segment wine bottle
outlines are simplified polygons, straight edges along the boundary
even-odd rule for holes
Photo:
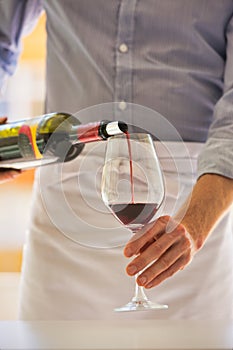
[[[0,126],[0,168],[27,169],[58,162],[66,162],[72,160],[80,154],[86,143],[95,141],[106,140],[108,137],[126,132],[128,127],[126,123],[119,121],[108,121],[104,120],[88,124],[82,125],[77,118],[70,114],[66,113],[51,113],[42,116],[1,125]]]

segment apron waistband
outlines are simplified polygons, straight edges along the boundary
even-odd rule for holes
[[[200,153],[205,143],[185,142],[159,142],[155,141],[155,148],[162,168],[164,172],[170,173],[187,174],[196,174],[197,170],[197,160]]]

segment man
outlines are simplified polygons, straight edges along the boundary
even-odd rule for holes
[[[128,315],[124,317],[155,318],[216,318],[229,319],[233,318],[232,239],[232,222],[230,209],[233,199],[232,144],[233,126],[232,112],[233,54],[233,6],[231,1],[168,1],[128,1],[87,1],[45,1],[43,6],[47,16],[47,79],[46,112],[64,110],[72,113],[97,104],[118,101],[118,114],[126,110],[131,102],[156,110],[168,120],[182,137],[195,167],[198,159],[198,168],[191,173],[186,170],[187,159],[176,144],[173,157],[175,161],[183,160],[180,175],[182,199],[192,192],[184,206],[179,202],[179,208],[173,216],[173,210],[167,210],[168,216],[161,216],[139,239],[130,241],[124,251],[127,258],[140,253],[127,267],[128,274],[133,275],[155,260],[138,278],[138,283],[149,289],[152,297],[169,304],[169,309]],[[81,192],[95,187],[86,170],[101,168],[104,152],[103,148],[92,151],[88,146],[74,163],[66,164],[62,170],[62,189],[57,177],[57,167],[43,170],[36,180],[31,222],[24,257],[22,284],[21,317],[25,319],[78,318],[98,318],[121,317],[112,313],[112,308],[129,299],[130,279],[124,273],[125,262],[121,248],[93,249],[91,239],[86,243],[78,239],[80,245],[67,238],[75,231],[78,235],[91,237],[101,229],[101,223],[107,230],[112,224],[111,220],[104,224],[103,215],[88,202],[92,194],[83,197]],[[35,19],[41,11],[42,5],[40,1],[10,1],[0,4],[1,21],[0,30],[2,74],[13,72],[18,55],[20,38],[25,27]],[[167,183],[167,208],[173,208],[176,194],[173,189],[174,178],[166,158],[159,154]],[[70,210],[65,210],[61,203],[61,191],[68,200]],[[77,226],[72,225],[71,210],[79,218]],[[76,175],[83,186],[75,194]],[[165,142],[172,142],[168,134],[161,138]],[[156,127],[151,120],[151,128]],[[198,181],[192,179],[193,174]]]

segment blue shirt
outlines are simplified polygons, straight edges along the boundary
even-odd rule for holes
[[[206,142],[199,159],[198,170],[199,176],[205,173],[217,173],[233,178],[233,4],[231,0],[110,0],[43,0],[8,0],[0,2],[0,78],[14,72],[20,50],[20,39],[26,29],[34,23],[42,9],[46,10],[47,20],[47,78],[46,111],[66,111],[72,113],[89,106],[105,102],[119,101],[119,108],[125,108],[125,102],[131,102],[151,108],[162,114],[177,130],[185,142]]]

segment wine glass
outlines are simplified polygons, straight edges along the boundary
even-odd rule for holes
[[[152,139],[149,134],[139,133],[126,134],[112,137],[107,141],[105,160],[102,176],[101,192],[103,201],[117,219],[134,234],[141,228],[152,220],[155,216],[163,201],[165,193],[163,177]],[[136,282],[135,294],[131,301],[125,305],[114,309],[116,311],[135,311],[151,309],[165,309],[168,305],[163,305],[150,301],[145,294],[143,287],[139,287]]]

